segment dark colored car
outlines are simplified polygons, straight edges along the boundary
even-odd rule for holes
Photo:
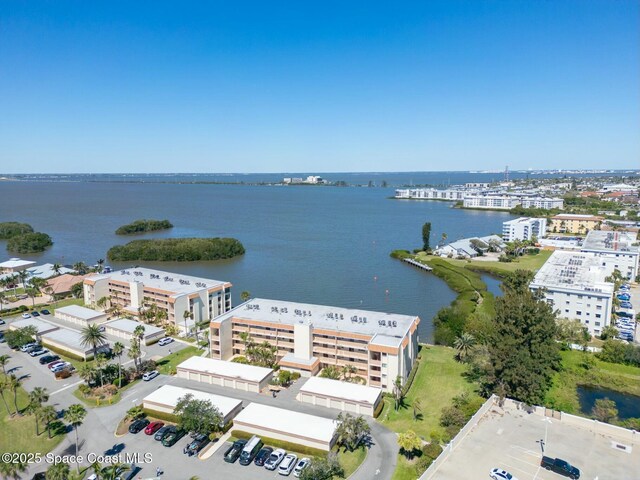
[[[263,447],[258,453],[255,458],[254,460],[254,464],[258,466],[264,466],[265,461],[267,460],[273,451],[273,448],[269,447]]]
[[[136,434],[143,430],[148,424],[149,426],[150,421],[146,419],[139,419],[135,421],[129,426],[129,432],[133,434]]]
[[[185,430],[180,429],[176,429],[176,430],[171,432],[164,436],[162,440],[162,445],[166,447],[171,447],[187,433]]]
[[[33,317],[37,317],[40,316],[40,312],[39,314],[38,312],[34,310],[35,311],[31,312],[31,314]]]
[[[48,364],[52,362],[60,359],[61,358],[57,355],[45,355],[39,359],[39,362],[41,365]]]
[[[201,435],[197,435],[193,441],[191,442],[184,448],[183,453],[187,454],[188,456],[192,456],[198,454],[210,441],[209,437],[203,434]]]
[[[40,311],[41,314],[46,315],[50,315],[50,311],[46,309],[44,309]]]
[[[46,480],[46,476],[45,472],[39,472],[41,473],[36,473],[32,478],[32,480]]]
[[[580,470],[570,464],[564,460],[558,458],[554,458],[543,456],[541,462],[541,466],[546,469],[575,480],[580,478]]]
[[[166,425],[157,430],[157,431],[154,436],[155,441],[161,441],[165,435],[172,431],[175,431],[175,427],[170,425]]]
[[[247,442],[247,440],[242,440],[242,439],[234,442],[229,449],[225,452],[224,457],[225,462],[234,463],[239,457],[243,449]]]
[[[164,426],[164,422],[156,421],[151,423],[145,428],[144,434],[148,435],[152,435],[162,427]]]

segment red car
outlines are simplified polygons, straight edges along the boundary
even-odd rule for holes
[[[147,427],[146,427],[144,431],[146,435],[152,435],[158,430],[165,425],[163,424],[165,423],[158,421],[150,423]]]

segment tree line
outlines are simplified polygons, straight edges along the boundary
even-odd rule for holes
[[[108,258],[113,261],[207,261],[232,258],[244,254],[245,249],[241,242],[232,238],[182,238],[180,239],[162,239],[140,240],[131,241],[125,245],[113,246],[107,253]]]

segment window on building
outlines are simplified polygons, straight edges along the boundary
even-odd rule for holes
[[[600,322],[595,322],[595,324],[596,326],[600,326]]]
[[[582,312],[580,311],[576,311],[576,315],[582,315]]]

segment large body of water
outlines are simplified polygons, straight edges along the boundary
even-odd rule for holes
[[[443,231],[452,240],[467,236],[500,232],[502,222],[513,217],[506,213],[452,209],[449,202],[391,200],[392,188],[293,187],[156,183],[114,183],[78,181],[39,181],[0,182],[0,221],[22,221],[52,236],[55,244],[43,254],[23,257],[38,261],[67,264],[82,261],[92,265],[113,245],[125,243],[134,238],[209,236],[229,236],[241,240],[248,252],[242,257],[220,262],[144,264],[151,267],[233,282],[234,286],[234,304],[238,304],[240,291],[247,290],[254,296],[419,315],[421,319],[420,336],[427,342],[431,337],[431,318],[438,309],[450,303],[456,295],[440,279],[389,258],[389,252],[396,248],[413,248],[421,245],[421,226],[426,221],[432,222],[432,244],[436,244]],[[139,218],[169,219],[175,226],[172,230],[138,237],[121,237],[113,234],[117,227]],[[0,258],[10,256],[0,242]],[[114,268],[131,266],[111,263]]]

